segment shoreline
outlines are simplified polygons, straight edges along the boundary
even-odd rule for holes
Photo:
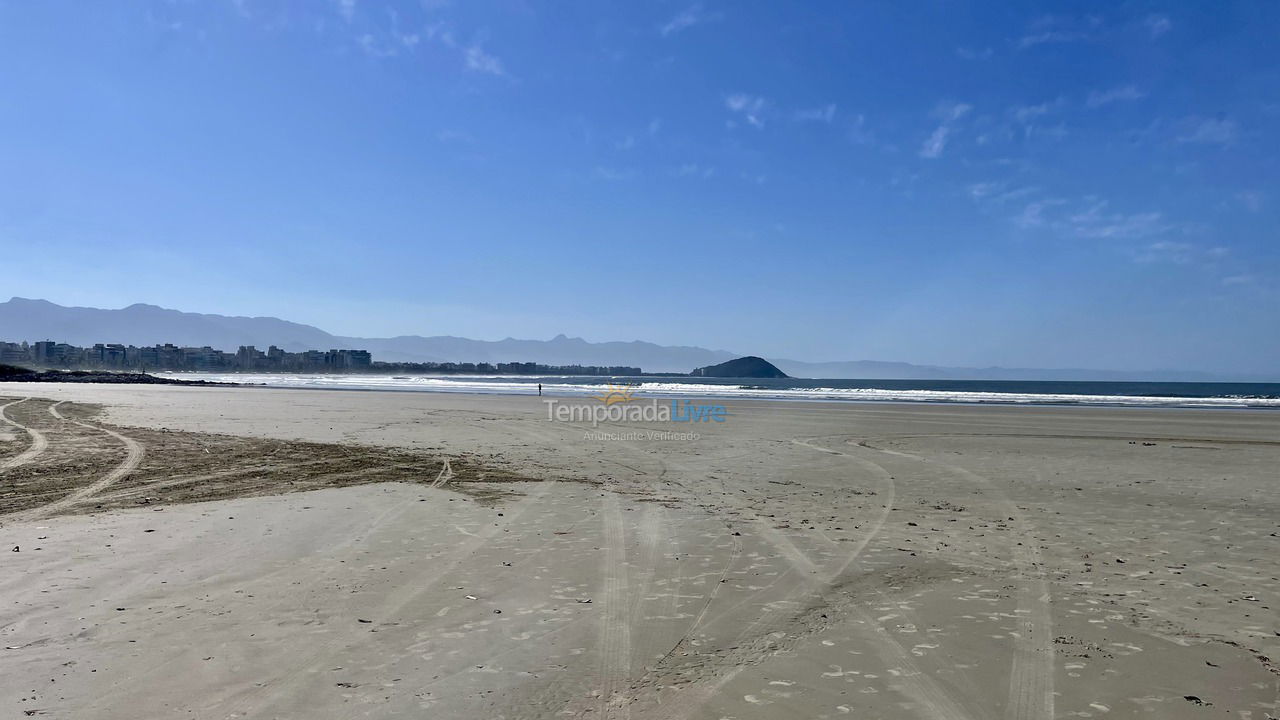
[[[773,402],[897,404],[998,405],[1066,407],[1133,407],[1191,409],[1233,409],[1280,410],[1280,396],[1177,396],[1109,395],[1002,391],[815,387],[811,388],[781,388],[751,387],[746,379],[740,384],[710,385],[688,382],[689,391],[681,391],[674,387],[637,387],[634,398],[680,399],[689,397],[722,400],[761,400]],[[337,379],[348,384],[301,384],[241,381],[242,386],[288,389],[481,395],[538,396],[534,381],[504,383],[487,381],[508,379],[512,376],[475,376],[474,382],[459,381],[447,376],[421,376],[425,379],[451,384],[430,387],[388,384],[369,385],[358,382],[361,375],[311,375],[315,378]],[[545,383],[541,397],[565,399],[588,399],[607,383]],[[230,375],[211,373],[208,377],[225,378]],[[914,397],[912,393],[931,394],[927,397]],[[883,393],[879,397],[855,393]],[[194,372],[170,375],[199,375]],[[393,379],[397,376],[369,376]],[[805,397],[810,392],[818,397]]]

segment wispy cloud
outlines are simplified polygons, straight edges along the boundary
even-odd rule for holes
[[[1073,200],[1062,198],[1039,198],[1028,202],[1009,219],[1019,228],[1048,230],[1065,238],[1098,240],[1133,241],[1172,235],[1185,235],[1192,227],[1171,221],[1158,211],[1136,212],[1114,211],[1107,201],[1093,196]],[[978,202],[992,204],[1000,196],[1000,185],[991,183],[980,183],[969,187],[970,195]],[[1035,188],[1025,188],[1015,191],[1010,191],[1003,196],[1010,199],[1036,193]],[[1179,241],[1163,237],[1149,245],[1167,244],[1172,249]]]
[[[1046,213],[1056,207],[1067,204],[1066,200],[1058,198],[1050,198],[1032,201],[1025,205],[1021,211],[1012,218],[1014,224],[1025,229],[1041,228],[1055,223]]]
[[[385,46],[378,42],[372,34],[365,33],[356,38],[357,44],[365,54],[371,57],[380,58],[390,57],[397,54],[397,49],[392,46]]]
[[[983,203],[994,207],[1003,206],[1010,202],[1021,199],[1036,193],[1038,189],[1032,186],[1025,186],[1010,188],[1006,182],[987,181],[972,184],[967,188],[969,196],[976,202]]]
[[[955,123],[962,118],[972,110],[972,106],[964,103],[956,103],[941,105],[937,113],[943,117],[940,123],[924,142],[919,151],[919,156],[928,159],[934,159],[941,156],[950,138]]]
[[[1134,101],[1142,98],[1146,95],[1133,85],[1127,85],[1103,91],[1092,91],[1086,101],[1087,108],[1095,108],[1122,101]]]
[[[427,39],[431,41],[438,40],[447,47],[454,48],[458,45],[452,29],[447,23],[440,21],[426,26],[423,31]]]
[[[1026,35],[1020,38],[1018,42],[1018,48],[1025,49],[1038,45],[1052,43],[1063,43],[1076,41],[1084,39],[1085,36],[1079,33],[1064,31],[1044,31],[1044,32]]]
[[[1101,18],[1094,16],[1087,16],[1082,19],[1067,18],[1052,16],[1044,16],[1032,22],[1025,33],[1016,42],[1017,48],[1025,50],[1039,45],[1085,41],[1091,39],[1095,31],[1101,24]]]
[[[981,182],[970,185],[968,189],[970,196],[976,200],[989,197],[994,193],[1001,188],[1001,184],[990,182]]]
[[[950,126],[944,123],[936,128],[925,141],[918,154],[923,158],[932,159],[940,157],[945,148],[951,131]]]
[[[993,51],[991,47],[984,47],[980,49],[965,47],[957,47],[955,51],[957,56],[965,60],[985,60],[990,59],[993,55]]]
[[[1263,197],[1261,193],[1254,191],[1244,191],[1237,193],[1236,197],[1239,203],[1251,212],[1257,212],[1261,210],[1263,202]]]
[[[1019,123],[1026,124],[1038,118],[1057,111],[1066,106],[1067,102],[1064,97],[1060,97],[1052,101],[1048,101],[1035,105],[1025,105],[1013,107],[1010,112]]]
[[[1177,137],[1178,142],[1185,143],[1228,145],[1233,143],[1238,135],[1238,126],[1234,121],[1226,118],[1204,118],[1192,117],[1185,119],[1182,123],[1183,132]]]
[[[356,7],[356,0],[336,0],[337,9],[339,13],[346,22],[351,22],[354,18]]]
[[[697,3],[680,12],[659,28],[660,35],[664,37],[670,37],[698,24],[719,19],[719,14],[713,13],[709,14],[704,11],[701,4]]]
[[[1070,104],[1065,97],[1060,96],[1054,100],[1032,105],[1020,105],[1009,108],[1008,115],[1012,118],[1007,125],[996,130],[1003,130],[1010,139],[1019,133],[1025,138],[1030,138],[1034,135],[1057,139],[1065,137],[1068,133],[1066,126],[1061,120],[1051,124],[1050,117],[1058,113]],[[984,141],[991,138],[984,136]]]
[[[764,121],[762,114],[767,105],[767,101],[763,97],[740,93],[734,93],[725,97],[725,105],[728,110],[743,117],[749,124],[759,129],[764,128]]]
[[[618,181],[630,179],[636,176],[635,170],[612,168],[613,167],[597,166],[593,173],[596,178],[608,181]]]
[[[710,166],[705,166],[694,163],[686,163],[677,168],[674,174],[679,177],[691,177],[705,179],[711,178],[715,173],[715,168]]]
[[[1191,262],[1195,246],[1190,243],[1170,241],[1159,241],[1147,245],[1140,249],[1135,256],[1135,260],[1142,263],[1164,263],[1187,264]]]
[[[1254,274],[1241,274],[1233,275],[1222,278],[1221,283],[1226,286],[1244,286],[1253,284],[1258,280]]]
[[[1174,230],[1176,226],[1166,221],[1161,212],[1121,213],[1108,211],[1108,202],[1101,200],[1095,200],[1084,210],[1067,215],[1064,220],[1065,226],[1075,235],[1083,238],[1106,239],[1133,239],[1153,236]]]
[[[1134,254],[1134,261],[1145,264],[1162,264],[1193,265],[1205,267],[1221,266],[1221,262],[1229,257],[1230,249],[1222,246],[1205,247],[1191,242],[1165,240],[1150,243],[1138,249]],[[1233,284],[1223,279],[1224,284]]]
[[[860,145],[869,145],[875,142],[875,136],[867,126],[866,119],[863,114],[856,114],[848,124],[848,137],[851,142]]]
[[[1168,32],[1172,29],[1172,22],[1168,17],[1162,14],[1153,14],[1148,16],[1144,21],[1144,25],[1148,30],[1152,39],[1158,38]]]
[[[824,106],[815,108],[803,109],[796,111],[793,116],[796,121],[822,122],[830,124],[833,120],[836,112],[836,104],[828,104]]]
[[[504,66],[500,59],[485,52],[477,43],[468,47],[464,54],[466,66],[469,70],[500,76],[507,75]]]

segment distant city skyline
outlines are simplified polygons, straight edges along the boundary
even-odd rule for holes
[[[0,89],[18,111],[0,114],[0,248],[5,294],[89,307],[119,308],[138,302],[196,312],[285,318],[344,336],[449,335],[488,340],[576,335],[592,341],[636,340],[816,361],[874,359],[949,366],[1066,367],[1272,373],[1280,356],[1280,137],[1279,6],[1273,3],[1170,4],[906,4],[600,3],[581,5],[350,1],[300,4],[263,0],[188,4],[156,2],[0,4],[0,62],[19,71],[0,75]]]

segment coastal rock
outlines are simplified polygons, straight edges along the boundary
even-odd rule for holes
[[[690,376],[699,377],[742,378],[773,378],[784,379],[790,377],[771,363],[757,356],[746,356],[718,364],[699,368],[691,371]]]

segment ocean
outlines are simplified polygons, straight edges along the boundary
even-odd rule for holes
[[[554,397],[589,397],[607,392],[610,385],[626,385],[635,397],[685,397],[816,401],[1118,406],[1280,409],[1280,383],[1135,382],[945,380],[746,379],[664,377],[403,375],[397,376],[350,374],[156,373],[168,377],[211,380],[287,388],[511,394],[536,394],[541,383],[544,395]]]

